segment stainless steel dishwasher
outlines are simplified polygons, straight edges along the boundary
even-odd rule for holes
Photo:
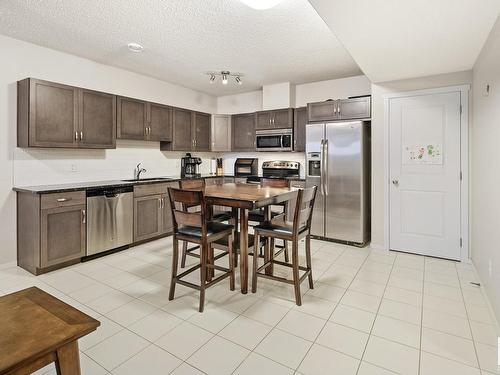
[[[87,249],[86,254],[91,255],[128,245],[133,242],[133,186],[110,188],[99,188],[87,190]]]

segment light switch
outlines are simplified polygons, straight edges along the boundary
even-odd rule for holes
[[[76,164],[71,164],[70,171],[73,172],[78,172],[78,168]]]

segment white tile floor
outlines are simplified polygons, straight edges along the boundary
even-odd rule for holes
[[[496,365],[498,329],[479,288],[470,284],[476,278],[472,265],[439,260],[400,253],[384,253],[313,240],[313,269],[316,282],[314,290],[308,290],[307,282],[302,284],[303,306],[295,306],[291,287],[260,279],[257,294],[242,295],[238,291],[230,292],[227,281],[207,291],[207,302],[204,314],[197,313],[198,293],[178,285],[175,301],[168,302],[171,250],[171,239],[163,239],[36,278],[18,267],[0,270],[0,293],[4,294],[35,285],[100,320],[102,325],[96,332],[80,340],[81,360],[84,375],[124,374],[304,374],[355,375],[414,374],[425,375],[500,374],[500,370]],[[55,374],[54,366],[48,366],[36,374]]]

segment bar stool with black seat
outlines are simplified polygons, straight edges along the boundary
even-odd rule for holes
[[[171,205],[174,228],[173,242],[172,270],[169,300],[174,298],[176,283],[180,284],[200,291],[199,311],[203,313],[205,296],[205,289],[219,282],[228,277],[230,278],[230,290],[234,290],[235,286],[233,254],[233,243],[234,229],[233,225],[208,220],[207,206],[204,196],[203,191],[169,188],[169,194]],[[177,275],[178,266],[179,244],[180,240],[197,244],[200,248],[200,263]],[[208,254],[212,243],[223,238],[227,238],[228,249],[214,257],[214,261],[228,255],[229,268],[216,265],[209,261]],[[200,268],[200,286],[182,279]],[[216,270],[224,272],[213,279],[209,280],[210,270]],[[187,206],[200,206],[200,211],[190,212],[182,208]]]
[[[208,211],[209,220],[217,221],[222,222],[229,221],[233,219],[232,213],[229,211],[214,211],[213,207],[209,206]],[[205,179],[188,179],[186,180],[180,180],[180,189],[203,189],[205,186]],[[183,246],[181,260],[181,267],[184,268],[186,263],[186,259],[188,255],[194,257],[199,258],[199,255],[193,252],[199,249],[199,245],[189,248],[188,249],[187,242],[183,242]],[[185,205],[184,208],[187,211],[191,211],[200,209],[198,208],[200,207]]]
[[[294,285],[296,304],[300,306],[301,302],[300,284],[307,277],[309,281],[309,287],[313,290],[313,283],[311,263],[310,232],[312,216],[317,186],[306,189],[298,190],[293,220],[293,223],[288,223],[284,219],[282,223],[270,222],[265,222],[254,227],[255,241],[259,241],[261,236],[270,238],[270,254],[267,255],[264,264],[258,268],[258,255],[254,251],[253,262],[252,285],[252,292],[255,293],[257,288],[257,278],[261,277]],[[292,263],[275,260],[274,249],[274,245],[275,239],[280,239],[292,242]],[[275,276],[271,274],[260,272],[275,264],[292,268],[293,274],[293,280],[282,277]],[[298,248],[299,240],[305,237],[306,241],[305,251],[306,255],[306,267],[299,265]],[[300,271],[305,271],[301,276]]]
[[[290,181],[286,179],[262,178],[261,181],[261,186],[264,187],[286,188],[290,188]],[[258,222],[260,224],[266,221],[265,212],[263,208],[258,208],[260,209],[249,211],[248,221]],[[272,211],[271,209],[270,215],[272,220],[279,220],[286,216],[288,208],[288,202],[278,205],[283,207],[283,211]],[[284,252],[285,263],[289,261],[288,246],[285,240],[280,252]]]

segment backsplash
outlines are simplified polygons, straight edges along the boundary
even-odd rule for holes
[[[131,141],[117,140],[117,149],[99,150],[14,148],[13,175],[13,186],[23,186],[120,179],[133,178],[133,171],[136,165],[140,162],[147,172],[143,177],[167,176],[178,175],[180,171],[180,159],[186,152],[164,152],[159,150],[159,144],[154,142]],[[211,172],[211,158],[220,157],[224,158],[224,172],[231,175],[234,170],[234,163],[237,157],[259,157],[259,173],[261,172],[262,162],[272,160],[286,160],[299,162],[301,166],[300,174],[303,178],[305,171],[305,153],[255,152],[237,153],[229,152],[223,153],[193,152],[192,154],[202,158],[200,173],[206,174]]]
[[[106,150],[51,149],[29,149],[15,148],[13,167],[13,182],[15,186],[25,186],[47,184],[94,181],[133,178],[133,170],[138,163],[142,163],[142,167],[147,169],[144,177],[180,175],[180,159],[186,152],[164,152],[159,150],[159,143],[154,142],[132,141],[117,140],[117,148]],[[200,173],[210,173],[210,160],[214,157],[221,157],[216,153],[192,153],[203,159],[200,168]]]

